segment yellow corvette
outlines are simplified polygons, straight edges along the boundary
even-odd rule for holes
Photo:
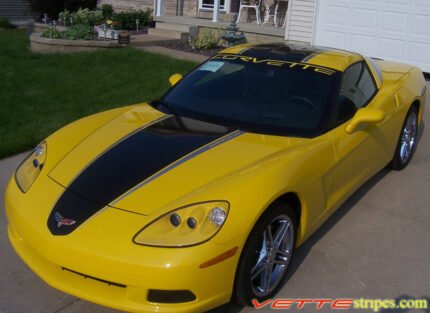
[[[397,170],[404,168],[410,161],[417,144],[417,131],[422,120],[426,88],[422,72],[413,66],[372,59],[350,52],[299,45],[265,44],[238,46],[226,49],[182,78],[178,73],[170,77],[172,87],[159,101],[120,108],[87,117],[69,125],[47,138],[19,166],[8,186],[5,201],[10,241],[18,254],[31,269],[51,286],[90,301],[130,312],[202,312],[234,299],[245,305],[272,297],[282,285],[295,250],[364,182],[387,165]]]

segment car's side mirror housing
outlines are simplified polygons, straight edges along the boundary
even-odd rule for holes
[[[174,74],[169,77],[169,82],[171,86],[173,86],[177,84],[183,77],[181,74],[177,73]]]
[[[365,107],[358,110],[355,114],[350,122],[346,127],[346,132],[349,134],[353,133],[357,127],[361,124],[366,123],[377,123],[383,121],[385,117],[385,113],[382,110],[378,109],[369,108]]]

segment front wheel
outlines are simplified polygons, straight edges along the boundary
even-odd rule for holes
[[[416,107],[412,106],[408,112],[404,121],[401,132],[393,158],[390,164],[391,168],[397,170],[401,170],[405,168],[409,163],[414,153],[417,144],[418,124],[418,111]]]
[[[268,209],[257,222],[248,238],[242,253],[237,270],[235,286],[235,297],[238,303],[244,305],[250,305],[253,298],[260,301],[270,298],[282,285],[286,277],[289,266],[294,252],[296,235],[296,217],[293,210],[288,205],[282,204],[278,204]]]

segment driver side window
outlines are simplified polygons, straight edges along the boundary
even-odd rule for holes
[[[343,122],[351,118],[355,113],[359,109],[366,105],[374,95],[377,90],[376,86],[369,70],[364,62],[359,62],[352,65],[348,68],[344,72],[337,105],[338,105],[337,112],[337,122]]]

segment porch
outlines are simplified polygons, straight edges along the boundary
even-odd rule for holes
[[[158,29],[160,23],[174,25],[183,25],[185,30],[189,25],[189,34],[194,37],[196,36],[199,28],[226,29],[232,21],[227,19],[214,22],[208,18],[181,16],[153,16]],[[285,29],[281,27],[276,27],[272,24],[268,24],[261,26],[254,22],[245,22],[237,24],[239,30],[244,32],[247,36],[247,40],[256,39],[261,39],[259,41],[264,41],[265,38],[277,41],[283,41],[285,37]],[[169,29],[169,27],[160,27],[165,29]],[[177,27],[177,29],[181,29],[181,27]]]
[[[229,26],[232,21],[236,21],[242,0],[154,0],[155,14],[154,19],[158,28],[161,24],[165,24],[189,26],[189,34],[193,37],[198,35],[198,30],[202,28],[208,28],[224,30]],[[285,40],[286,34],[285,24],[289,2],[285,0],[257,0],[258,10],[260,14],[260,20],[257,17],[255,8],[242,8],[240,15],[240,19],[237,25],[240,31],[245,33],[248,41],[256,42],[279,41]],[[270,12],[271,16],[265,18],[266,13]],[[276,7],[276,17],[274,15]],[[162,26],[161,28],[170,28]]]

